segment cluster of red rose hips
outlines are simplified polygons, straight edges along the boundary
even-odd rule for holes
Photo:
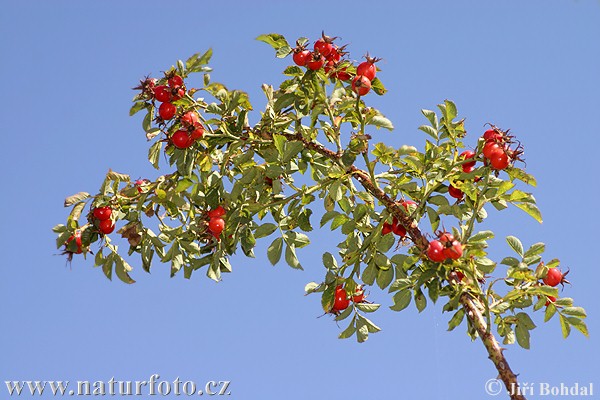
[[[218,207],[208,212],[207,215],[209,219],[208,224],[208,230],[215,238],[219,239],[220,236],[225,227],[225,222],[222,217],[226,214],[226,210],[222,206],[218,206]]]
[[[138,89],[142,89],[142,94],[149,98],[162,103],[158,108],[159,123],[171,120],[177,116],[176,121],[180,124],[179,129],[174,132],[170,137],[170,141],[176,148],[183,149],[191,147],[196,141],[203,137],[204,132],[204,128],[201,124],[199,114],[193,110],[185,112],[178,116],[178,107],[172,103],[186,95],[186,89],[184,83],[184,79],[180,76],[172,72],[167,74],[167,85],[162,85],[156,86],[156,79],[152,78],[148,78],[142,82]]]
[[[443,262],[448,259],[456,260],[462,257],[463,253],[463,246],[459,241],[455,239],[453,235],[447,232],[438,232],[438,239],[432,240],[429,244],[427,251],[427,255],[430,260],[436,262]]]
[[[362,286],[357,286],[356,290],[352,296],[348,296],[346,291],[342,285],[338,285],[335,290],[334,297],[334,302],[332,308],[330,312],[336,314],[346,309],[349,305],[351,301],[355,303],[361,303],[365,302],[366,295]]]
[[[366,61],[359,64],[356,69],[356,74],[353,78],[347,67],[350,65],[350,61],[341,59],[345,55],[344,48],[346,46],[339,47],[332,42],[337,38],[328,37],[323,33],[321,38],[316,41],[314,45],[314,51],[309,51],[302,45],[298,44],[296,48],[292,51],[293,55],[293,60],[296,65],[308,68],[309,70],[316,71],[324,68],[325,73],[332,79],[337,79],[341,81],[349,81],[352,77],[351,87],[354,92],[360,96],[364,96],[370,91],[373,79],[375,79],[377,68],[375,64],[379,59],[366,56]]]
[[[97,226],[99,231],[104,235],[109,234],[113,232],[115,228],[115,224],[111,218],[112,212],[112,208],[108,206],[98,207],[93,210],[93,216],[96,221]]]
[[[508,167],[513,160],[518,159],[519,154],[522,153],[520,146],[515,150],[511,150],[510,147],[512,137],[506,132],[501,131],[498,127],[492,126],[492,128],[486,131],[483,136],[485,143],[483,149],[483,154],[487,162],[496,170],[502,170]]]
[[[403,238],[406,236],[407,232],[406,228],[398,221],[396,217],[393,217],[392,223],[384,222],[382,228],[382,235],[386,235],[390,233],[393,233]],[[405,208],[406,212],[410,214],[411,212],[410,208],[416,206],[416,202],[409,200],[403,200],[400,204]]]

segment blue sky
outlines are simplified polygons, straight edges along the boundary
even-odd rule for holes
[[[69,268],[55,250],[52,226],[65,220],[64,197],[80,190],[95,192],[109,167],[137,178],[158,176],[146,160],[147,145],[139,118],[127,117],[133,88],[144,74],[158,75],[178,59],[214,47],[212,79],[248,92],[257,109],[264,103],[259,85],[277,81],[287,62],[275,59],[271,48],[253,39],[261,33],[278,32],[291,39],[304,35],[315,39],[322,31],[342,38],[356,57],[367,52],[384,58],[379,76],[390,91],[385,97],[369,99],[397,126],[394,132],[375,131],[375,139],[395,146],[423,144],[421,108],[431,108],[448,97],[456,102],[474,143],[488,121],[517,133],[526,148],[527,170],[539,179],[534,192],[545,218],[541,226],[517,210],[493,215],[485,224],[496,231],[492,253],[498,260],[510,251],[502,237],[513,233],[525,243],[546,242],[548,258],[558,257],[571,269],[569,286],[562,292],[587,309],[590,340],[576,332],[563,341],[557,319],[537,325],[529,352],[513,345],[505,353],[523,382],[594,384],[600,393],[600,382],[586,361],[599,358],[597,224],[598,94],[600,90],[600,1],[585,0],[506,2],[479,1],[359,2],[325,5],[314,2],[248,2],[134,1],[122,2],[29,1],[1,3],[0,26],[3,138],[0,244],[0,310],[2,314],[0,380],[144,380],[156,372],[165,380],[230,380],[232,399],[376,398],[485,399],[484,383],[497,375],[480,342],[471,343],[462,328],[446,333],[447,319],[438,304],[419,314],[412,308],[398,314],[387,309],[392,299],[373,288],[371,298],[384,305],[372,318],[384,329],[361,345],[352,340],[337,340],[340,329],[327,317],[320,318],[319,296],[303,297],[304,283],[322,278],[321,254],[328,249],[327,231],[312,232],[313,245],[298,252],[306,271],[296,272],[283,265],[271,267],[266,258],[264,242],[257,250],[257,259],[233,258],[234,272],[217,284],[199,275],[190,280],[168,278],[168,266],[156,264],[150,276],[136,266],[133,286],[107,281],[91,260],[76,259]]]

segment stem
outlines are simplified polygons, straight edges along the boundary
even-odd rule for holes
[[[466,312],[467,317],[475,328],[487,351],[490,359],[496,368],[512,400],[525,400],[525,397],[519,394],[519,386],[517,377],[513,372],[503,354],[503,349],[489,328],[481,309],[486,309],[479,299],[471,297],[467,292],[460,297],[460,302]],[[347,170],[367,191],[381,202],[407,229],[408,236],[423,253],[427,250],[429,243],[418,227],[416,221],[412,220],[401,205],[395,201],[374,183],[367,172],[352,165]],[[338,163],[342,156],[319,144],[305,139],[300,133],[280,133],[291,141],[300,141],[307,149],[312,150],[330,159]]]

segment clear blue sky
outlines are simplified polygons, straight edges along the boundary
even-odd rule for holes
[[[303,297],[304,283],[322,278],[321,254],[328,249],[327,231],[312,233],[313,246],[299,251],[305,272],[268,264],[262,244],[255,260],[233,258],[234,272],[217,285],[200,274],[192,280],[168,279],[168,266],[156,265],[150,276],[136,266],[133,286],[107,281],[91,260],[76,259],[70,269],[56,252],[50,227],[65,220],[64,196],[83,190],[95,193],[108,167],[140,178],[158,176],[146,160],[147,144],[138,118],[127,117],[133,88],[144,74],[158,74],[178,59],[214,47],[213,79],[248,92],[258,108],[263,102],[259,85],[277,81],[287,62],[274,59],[271,47],[253,40],[260,33],[279,32],[291,39],[301,36],[317,37],[321,30],[343,38],[357,57],[367,52],[384,58],[379,75],[390,91],[386,97],[371,99],[396,124],[396,132],[376,131],[376,139],[395,145],[421,144],[425,137],[415,129],[424,121],[418,110],[433,107],[446,98],[454,99],[467,122],[472,145],[487,121],[513,130],[525,145],[528,171],[538,177],[539,185],[534,191],[545,218],[541,226],[518,210],[491,217],[487,225],[497,231],[493,254],[498,260],[509,251],[502,237],[514,233],[526,244],[546,241],[548,258],[559,257],[571,271],[565,293],[587,309],[590,340],[576,332],[563,341],[557,319],[539,326],[533,333],[531,351],[512,346],[505,353],[524,382],[594,382],[600,399],[600,381],[588,361],[600,359],[598,283],[598,97],[600,89],[600,2],[591,0],[506,2],[478,1],[363,2],[347,1],[331,6],[312,1],[275,3],[264,0],[219,2],[165,1],[0,1],[1,107],[3,144],[0,240],[0,310],[2,317],[0,339],[0,398],[6,398],[4,380],[143,380],[157,372],[164,380],[231,380],[231,399],[381,399],[396,398],[485,400],[484,383],[497,375],[480,342],[471,343],[462,328],[446,333],[448,317],[435,305],[419,315],[413,308],[399,314],[387,309],[391,299],[374,288],[371,299],[384,305],[372,318],[384,329],[364,344],[336,339],[340,329],[327,317],[320,318],[319,296]]]

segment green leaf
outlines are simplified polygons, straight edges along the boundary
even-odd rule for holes
[[[411,300],[411,292],[408,290],[402,290],[398,292],[393,296],[394,305],[390,306],[390,309],[394,311],[400,311],[406,308],[410,304]]]
[[[514,203],[515,206],[521,209],[534,218],[537,222],[541,223],[543,222],[541,212],[537,206],[535,204],[531,203]]]
[[[120,280],[128,284],[132,284],[136,282],[130,277],[128,273],[132,270],[132,267],[121,257],[115,254],[115,271]]]
[[[289,266],[295,269],[299,269],[301,270],[303,269],[298,259],[295,251],[295,247],[292,245],[286,245],[285,258],[286,261]]]
[[[448,324],[448,331],[451,331],[461,324],[464,318],[465,313],[463,308],[460,308],[453,316],[450,320]]]
[[[368,338],[368,332],[369,334],[368,328],[366,325],[362,325],[358,328],[357,333],[357,340],[360,344],[361,343],[365,342]]]
[[[574,327],[581,332],[584,336],[589,337],[589,334],[587,326],[585,322],[580,319],[573,317],[567,317],[568,322]]]
[[[345,339],[351,337],[356,331],[355,322],[354,324],[354,319],[353,319],[349,326],[343,331],[339,334],[338,338],[341,339]]]
[[[439,127],[439,125],[437,116],[435,112],[431,110],[422,109],[421,111],[424,116],[428,119],[432,127],[436,128],[437,130]]]
[[[561,326],[562,334],[564,338],[567,338],[569,335],[571,330],[569,322],[567,318],[568,317],[562,316],[564,315],[559,314]]]
[[[256,238],[260,238],[268,236],[272,234],[277,229],[277,225],[272,223],[267,223],[258,227],[255,231],[254,235]]]
[[[146,102],[142,101],[137,101],[139,102],[135,102],[133,106],[130,108],[129,115],[132,116],[134,115],[141,110],[147,107],[147,106]]]
[[[282,135],[275,134],[274,136],[273,134],[273,139],[275,146],[277,149],[281,157],[282,156],[283,158],[284,153],[284,149],[286,141],[286,138]]]
[[[327,252],[323,254],[322,258],[324,266],[329,270],[333,269],[337,269],[338,267],[337,263],[334,257],[331,253]]]
[[[529,315],[523,312],[519,312],[516,316],[518,320],[518,324],[521,325],[528,330],[532,330],[533,329],[537,327],[531,319]]]
[[[69,207],[73,205],[89,198],[90,194],[86,192],[80,192],[66,198],[64,202],[64,207]]]
[[[267,251],[268,258],[272,265],[276,265],[279,261],[281,257],[282,253],[283,240],[280,236],[272,242]]]
[[[288,55],[292,50],[284,36],[276,33],[269,34],[264,34],[257,37],[256,40],[264,42],[272,46],[276,51],[276,55],[278,58],[282,58]]]
[[[536,243],[531,246],[524,254],[524,258],[526,258],[534,256],[541,254],[545,251],[545,244],[540,242],[541,243]]]
[[[375,77],[371,82],[371,87],[374,92],[378,95],[384,95],[387,91],[383,84],[379,79],[380,78]]]
[[[481,231],[471,236],[468,240],[469,243],[472,243],[484,241],[494,238],[494,233],[491,231]]]
[[[510,236],[506,237],[506,240],[509,245],[519,256],[523,257],[524,253],[523,245],[519,239],[513,236]]]
[[[394,127],[391,121],[382,115],[376,115],[369,119],[367,123],[370,125],[376,126],[378,128],[384,128],[393,131]]]
[[[193,185],[193,181],[191,179],[183,177],[177,184],[175,190],[175,192],[180,193],[184,191]]]
[[[361,311],[369,313],[374,312],[378,309],[380,308],[380,304],[364,303],[358,303],[355,307]]]
[[[421,312],[426,308],[427,302],[426,297],[422,292],[420,289],[416,289],[414,294],[415,302],[417,308],[419,312]]]
[[[556,306],[554,304],[550,303],[546,308],[545,312],[544,321],[544,322],[548,322],[555,314],[557,310]]]
[[[154,167],[154,168],[159,169],[159,160],[163,144],[163,142],[161,141],[156,141],[150,148],[148,154],[148,159],[150,162]]]
[[[306,284],[304,289],[306,294],[308,294],[312,293],[316,291],[322,286],[315,282],[308,282],[310,283]]]
[[[586,311],[581,307],[567,307],[562,310],[562,314],[565,314],[571,316],[582,318],[586,318],[587,316]]]
[[[530,335],[529,330],[520,324],[518,324],[515,329],[516,336],[517,342],[520,346],[526,349],[530,349]]]

